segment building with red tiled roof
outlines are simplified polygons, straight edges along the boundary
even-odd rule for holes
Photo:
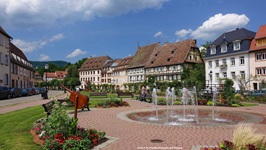
[[[199,49],[196,43],[196,40],[188,39],[189,40],[184,40],[179,42],[171,43],[173,44],[166,43],[162,46],[158,47],[157,48],[146,63],[145,66],[145,77],[152,76],[158,81],[166,81],[181,80],[181,74],[183,70],[183,67],[190,67],[195,64],[199,63],[203,63],[203,61],[201,57]]]
[[[260,26],[254,38],[251,43],[249,52],[250,62],[249,60],[250,66],[250,74],[255,75],[259,77],[259,80],[253,81],[251,81],[250,85],[250,89],[253,90],[257,90],[261,88],[261,82],[262,80],[266,80],[266,24],[261,26]]]
[[[56,78],[60,80],[62,80],[66,77],[67,73],[66,71],[55,71]]]
[[[93,84],[101,84],[102,82],[102,70],[104,66],[107,62],[112,60],[113,59],[108,56],[102,56],[98,57],[93,57],[87,58],[87,59],[82,65],[79,70],[79,78],[81,82],[81,88],[84,89],[85,89],[85,87],[88,83],[89,82]]]
[[[128,66],[130,63],[133,57],[134,56],[130,56],[122,59],[121,60],[114,68],[113,73],[112,77],[113,75],[114,84],[116,85],[117,89],[124,90],[125,90],[125,89],[123,85],[124,83],[128,83],[128,76],[127,72]]]
[[[0,26],[0,86],[10,87],[10,81],[11,75],[9,71],[10,71],[10,62],[9,60],[10,56],[10,52],[9,47],[10,41],[12,38],[11,36],[6,33],[4,29]]]
[[[30,87],[34,87],[35,79],[35,71],[32,66],[32,65],[22,51],[14,45],[15,44],[10,43],[10,47],[11,55],[10,59],[11,65],[11,83],[10,87],[26,88]]]
[[[57,76],[55,72],[44,72],[43,77],[43,79],[45,82],[47,78],[47,81],[50,81],[54,79],[57,79]]]
[[[128,81],[129,83],[144,82],[145,78],[145,66],[147,62],[150,62],[150,60],[155,53],[157,52],[157,48],[161,47],[160,46],[160,43],[155,43],[153,44],[152,44],[144,46],[138,48],[129,65],[128,66],[128,72],[127,70],[128,76]]]

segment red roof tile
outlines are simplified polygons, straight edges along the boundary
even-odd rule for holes
[[[261,26],[260,26],[257,32],[255,37],[252,41],[250,47],[250,51],[254,51],[259,50],[266,49],[266,45],[261,45],[257,46],[256,44],[256,40],[258,40],[262,38],[266,38],[266,24]]]
[[[170,44],[165,44],[165,45],[158,48],[157,53],[153,54],[151,60],[146,62],[146,68],[163,66],[167,65],[180,64],[184,63],[190,50],[192,47],[197,48],[198,48],[195,41],[196,40],[190,39]]]
[[[134,56],[131,56],[124,58],[121,60],[120,61],[117,66],[116,65],[114,71],[118,71],[127,70],[128,66],[130,63],[133,57]]]
[[[79,70],[81,71],[90,70],[97,70],[102,69],[105,64],[108,61],[106,60],[111,60],[113,59],[108,56],[101,56],[99,57],[93,57],[87,58],[87,59],[82,65]]]
[[[159,43],[155,43],[150,45],[139,47],[131,61],[131,63],[130,63],[128,68],[131,68],[144,67],[147,61],[149,61],[149,60],[154,52],[156,51],[156,48],[160,47]]]

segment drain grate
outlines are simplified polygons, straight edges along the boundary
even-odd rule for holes
[[[164,141],[160,139],[151,139],[153,140],[149,140],[153,143],[162,143]]]

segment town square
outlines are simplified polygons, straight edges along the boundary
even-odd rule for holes
[[[96,150],[175,150],[266,150],[266,30],[264,1],[260,0],[253,2],[246,0],[239,2],[230,2],[223,0],[215,1],[201,0],[197,1],[189,0],[185,1],[165,0],[80,0],[74,1],[66,0],[52,1],[30,0],[1,0],[0,5],[0,121],[0,149],[7,150],[30,149],[37,150],[41,149],[54,150],[85,150],[89,149]]]

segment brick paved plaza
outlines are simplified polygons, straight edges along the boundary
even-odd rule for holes
[[[91,111],[79,111],[78,115],[79,121],[79,126],[86,128],[94,128],[101,131],[105,131],[110,140],[104,144],[104,146],[101,145],[99,149],[108,150],[120,150],[155,149],[179,149],[188,150],[192,149],[194,150],[199,149],[200,146],[213,146],[224,140],[231,140],[233,135],[234,126],[194,126],[190,127],[186,126],[169,126],[163,125],[142,123],[134,121],[130,121],[125,117],[124,112],[146,109],[153,109],[152,104],[127,98],[125,99],[130,105],[129,107],[109,108],[91,109]],[[260,104],[259,106],[245,107],[238,108],[232,107],[219,107],[218,109],[225,112],[226,110],[252,113],[262,115],[263,120],[253,126],[258,129],[260,133],[266,134],[266,104]],[[10,106],[0,107],[0,114],[33,106],[40,105],[49,101],[50,100],[39,100]],[[199,109],[211,109],[207,106],[199,106]],[[159,106],[159,109],[166,109],[166,106]],[[64,98],[67,95],[63,94],[58,97]],[[179,108],[183,106],[175,106]]]

